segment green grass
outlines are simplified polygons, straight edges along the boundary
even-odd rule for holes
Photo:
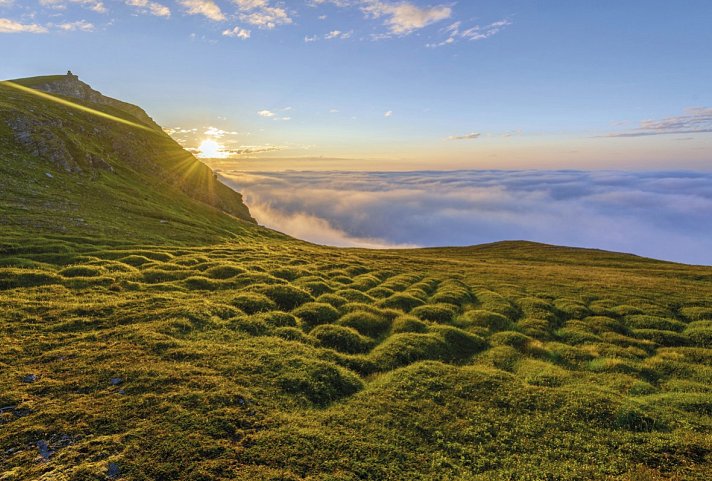
[[[27,152],[0,121],[0,418],[0,480],[107,480],[110,473],[127,480],[581,480],[621,481],[708,480],[712,470],[712,346],[712,268],[669,263],[612,253],[513,241],[467,248],[376,251],[328,248],[301,242],[235,218],[120,158],[111,158],[117,173],[66,173]],[[33,108],[46,117],[59,116],[79,132],[93,121],[0,88],[0,116],[16,115]],[[85,139],[82,148],[93,149],[102,139]]]

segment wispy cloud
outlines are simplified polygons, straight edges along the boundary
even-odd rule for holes
[[[32,33],[36,34],[43,33],[47,33],[48,29],[42,25],[34,24],[25,24],[21,23],[8,19],[4,18],[0,18],[0,33]]]
[[[227,136],[234,135],[238,135],[240,132],[232,131],[227,131],[220,129],[216,127],[210,126],[204,132],[205,135],[216,138],[221,138]]]
[[[429,7],[420,7],[410,2],[406,1],[395,3],[385,2],[378,0],[367,0],[362,3],[362,11],[367,15],[373,18],[385,18],[385,24],[393,35],[406,35],[432,24],[452,17],[452,8],[448,5],[440,5]]]
[[[447,172],[370,173],[356,172],[300,172],[260,173],[224,172],[225,181],[242,193],[259,222],[304,239],[326,244],[367,246],[371,243],[386,245],[415,244],[421,246],[470,245],[508,239],[524,239],[555,244],[599,248],[685,262],[712,264],[712,173],[676,172],[458,171]],[[342,234],[334,238],[324,226]]]
[[[394,114],[395,113],[391,110],[384,112],[384,117],[389,118],[393,116]]]
[[[261,29],[273,29],[278,26],[292,24],[293,21],[286,9],[281,6],[274,5],[268,0],[233,0],[233,3],[237,6],[240,13],[239,17],[242,22],[247,23]]]
[[[104,13],[108,11],[102,1],[96,0],[39,0],[40,5],[47,7],[58,9],[65,9],[68,4],[77,4],[89,9],[95,12],[100,13]]]
[[[474,132],[462,135],[456,135],[450,136],[446,139],[451,140],[473,140],[478,138],[482,135],[479,133]]]
[[[64,31],[73,31],[92,32],[95,30],[95,26],[91,23],[84,20],[80,20],[73,22],[69,22],[56,25],[57,28]]]
[[[429,47],[437,47],[454,44],[461,40],[474,41],[485,40],[495,35],[511,24],[511,20],[503,19],[483,26],[477,25],[465,28],[463,26],[463,22],[459,21],[454,22],[443,30],[447,35],[446,39],[439,42],[426,44]]]
[[[333,30],[324,36],[325,41],[326,40],[339,39],[347,39],[351,37],[353,33],[353,31],[345,32],[343,32],[339,30]]]
[[[260,110],[262,111],[258,111],[257,114],[262,117],[269,118],[275,117],[276,115],[277,114],[269,110]]]
[[[236,26],[231,29],[227,29],[222,32],[222,35],[225,36],[239,38],[245,40],[251,38],[251,31],[246,29]]]
[[[322,35],[317,35],[305,36],[304,39],[305,43],[315,42],[319,40],[346,40],[352,37],[354,31],[352,30],[346,32],[339,30],[334,30]]]
[[[218,5],[212,0],[179,0],[179,2],[186,10],[189,15],[201,15],[213,21],[225,21],[226,17]]]
[[[125,3],[130,6],[135,7],[142,13],[145,13],[161,17],[170,17],[171,13],[170,8],[160,3],[147,0],[126,0]]]
[[[665,118],[657,120],[644,120],[640,122],[640,126],[636,129],[620,132],[610,133],[602,137],[639,137],[674,134],[689,134],[712,133],[712,107],[693,107],[685,110],[684,114]]]
[[[376,40],[388,38],[395,36],[405,36],[431,25],[447,19],[453,17],[453,9],[452,4],[443,4],[427,6],[419,6],[415,2],[407,0],[394,1],[378,0],[310,0],[309,5],[314,6],[329,4],[342,8],[358,8],[368,18],[382,21],[387,30],[387,33],[379,33],[371,35],[372,39]]]

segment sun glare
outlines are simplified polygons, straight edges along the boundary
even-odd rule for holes
[[[224,146],[214,140],[210,139],[203,140],[198,148],[199,152],[197,157],[204,158],[227,158],[230,153],[224,150]]]

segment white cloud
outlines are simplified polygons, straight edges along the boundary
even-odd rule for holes
[[[0,7],[4,7],[11,6],[14,2],[14,0],[0,0]]]
[[[389,118],[393,116],[394,112],[391,110],[384,112],[384,117]]]
[[[4,18],[0,18],[0,33],[46,33],[49,31],[46,27],[36,24],[24,24],[8,19]]]
[[[448,37],[443,41],[436,43],[430,43],[426,45],[429,47],[438,47],[453,44],[460,40],[474,41],[485,40],[495,35],[511,24],[511,20],[503,19],[484,26],[477,25],[464,29],[461,21],[457,21],[442,30],[447,33]]]
[[[346,32],[339,30],[333,30],[321,36],[317,35],[309,36],[305,36],[304,39],[305,43],[315,42],[322,39],[325,40],[345,40],[351,38],[353,34],[353,30]]]
[[[241,21],[257,27],[261,29],[273,29],[278,26],[292,24],[293,20],[285,9],[279,6],[273,6],[269,0],[233,0],[233,3],[237,6],[240,13],[239,17]]]
[[[292,20],[284,9],[275,7],[273,8],[266,8],[259,11],[240,15],[240,19],[244,22],[255,26],[261,29],[273,29],[279,25],[285,25],[293,23]]]
[[[324,36],[324,39],[328,40],[337,39],[347,39],[351,37],[353,33],[353,31],[345,32],[343,32],[339,30],[335,30],[330,32]]]
[[[223,13],[218,5],[212,0],[179,0],[179,3],[186,8],[186,12],[190,15],[201,15],[213,21],[225,21],[226,17]]]
[[[221,138],[228,135],[238,135],[239,133],[235,131],[227,131],[220,129],[216,127],[210,126],[204,132],[205,135],[216,138]]]
[[[246,29],[241,28],[238,26],[233,27],[235,28],[225,30],[221,33],[224,36],[239,38],[245,40],[251,38],[251,31]]]
[[[68,3],[78,4],[82,6],[98,13],[105,13],[107,10],[103,3],[99,0],[40,0],[40,5],[52,8],[60,9],[64,9]]]
[[[277,115],[273,112],[269,110],[263,110],[257,112],[259,116],[267,118],[271,118],[276,116]]]
[[[148,0],[126,0],[125,3],[130,6],[138,8],[142,13],[149,13],[155,16],[166,17],[170,17],[171,13],[169,7],[159,3]]]
[[[468,134],[460,135],[450,136],[449,135],[448,140],[473,140],[478,138],[482,135],[479,133],[473,132]]]
[[[452,4],[443,4],[431,6],[418,6],[415,2],[406,0],[395,1],[377,0],[310,0],[309,5],[314,6],[329,4],[342,8],[359,8],[368,18],[383,19],[384,24],[388,29],[388,33],[372,34],[371,38],[376,40],[388,38],[394,35],[399,36],[404,36],[435,23],[451,18],[453,14]]]
[[[406,35],[414,31],[425,27],[432,24],[446,19],[452,17],[452,8],[447,5],[441,5],[430,7],[420,7],[410,2],[406,1],[395,3],[384,2],[379,0],[365,0],[361,8],[369,17],[378,18],[385,17],[385,23],[392,34],[399,35]]]
[[[92,32],[95,30],[95,26],[91,23],[84,20],[80,20],[78,21],[59,24],[58,23],[57,28],[63,31],[73,31]]]
[[[227,182],[243,194],[258,222],[307,240],[335,245],[385,245],[416,244],[422,246],[469,245],[511,239],[523,239],[553,244],[599,248],[685,262],[712,264],[712,173],[697,172],[463,171],[451,172],[324,172],[224,173]]]

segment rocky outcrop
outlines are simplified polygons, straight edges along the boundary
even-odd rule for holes
[[[105,96],[101,93],[82,81],[69,70],[65,76],[58,76],[48,77],[46,82],[34,85],[33,88],[52,94],[66,96],[112,107],[127,113],[146,126],[162,131],[161,127],[142,109],[134,105]]]
[[[27,149],[34,156],[48,160],[59,168],[68,172],[82,172],[81,168],[70,152],[65,141],[56,132],[61,130],[63,126],[61,120],[55,119],[43,122],[28,116],[17,116],[7,120],[7,124],[13,132],[17,141]]]
[[[6,123],[12,131],[17,141],[30,153],[36,157],[44,159],[56,165],[59,169],[73,173],[83,172],[85,168],[114,172],[113,167],[99,155],[91,152],[84,152],[74,144],[65,134],[65,123],[59,118],[45,118],[26,115],[17,115],[7,119]]]

